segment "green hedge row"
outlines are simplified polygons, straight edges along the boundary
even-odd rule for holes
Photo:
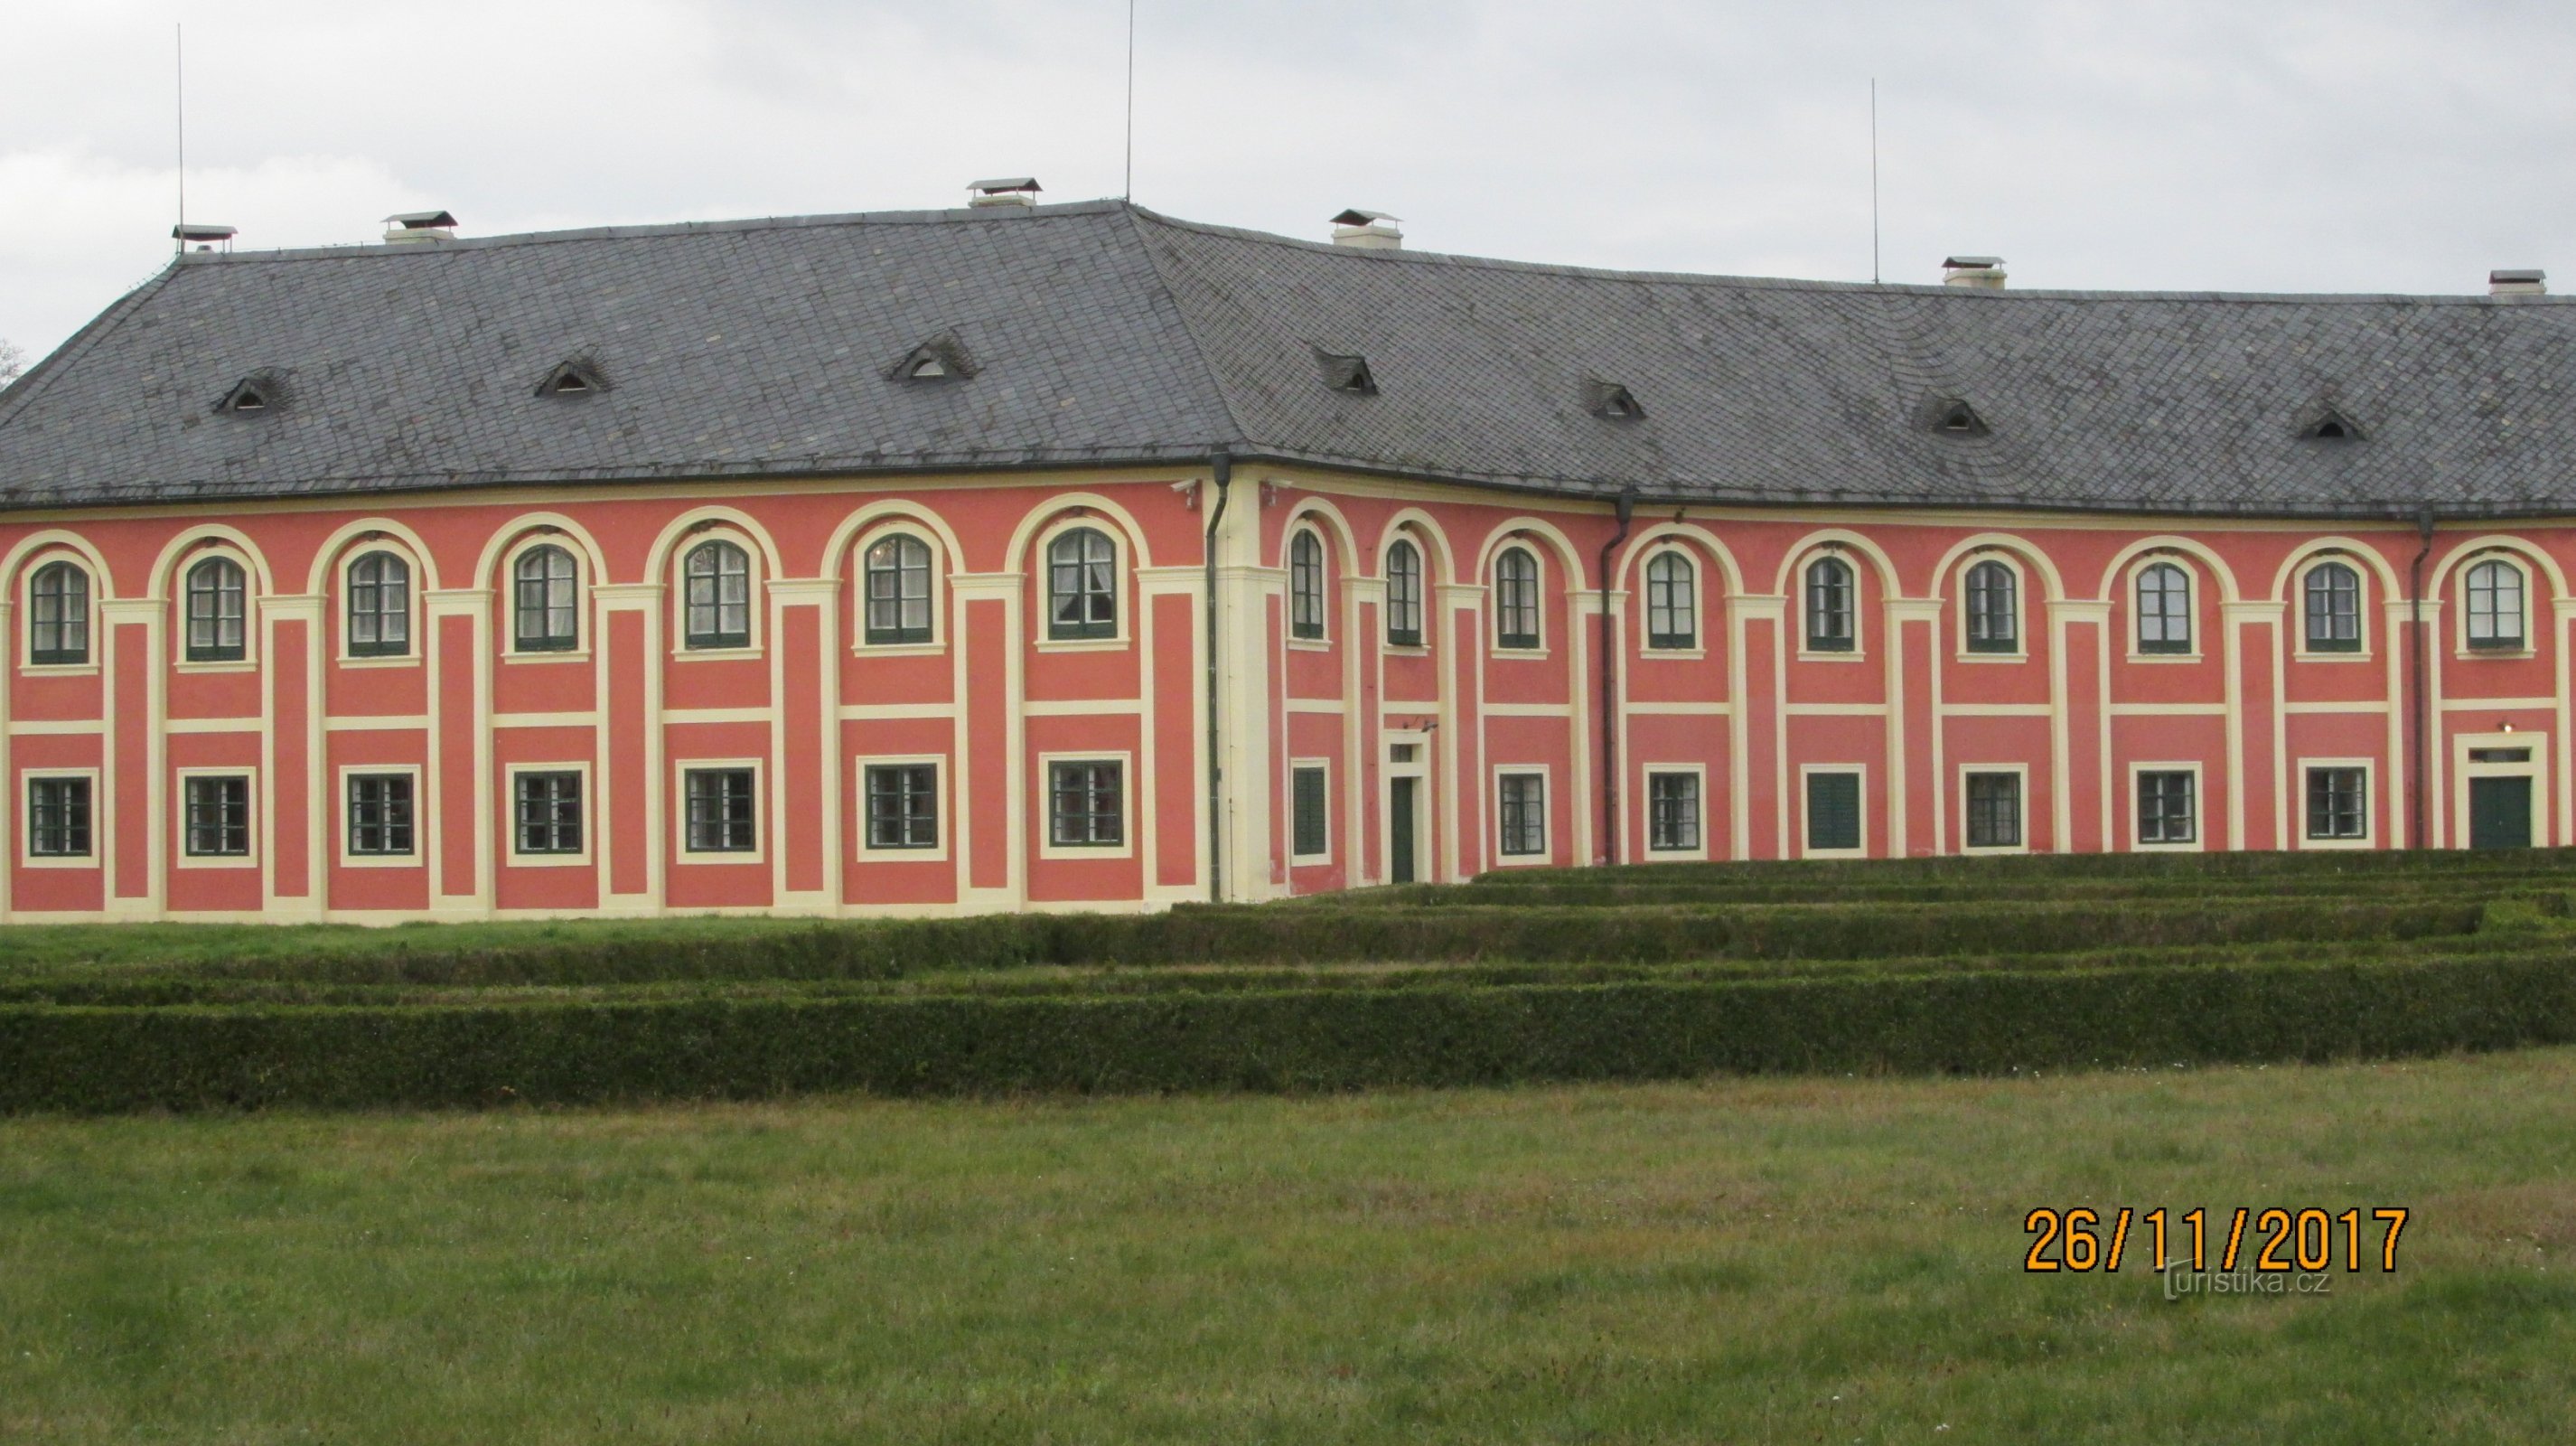
[[[2403,962],[1753,981],[1053,998],[936,997],[455,1008],[150,1009],[0,1007],[0,1112],[276,1107],[445,1107],[766,1096],[831,1089],[920,1094],[1056,1091],[1306,1090],[1683,1077],[1714,1072],[1970,1072],[2398,1055],[2576,1040],[2576,971],[2558,954]]]
[[[2307,940],[2329,943],[2471,934],[2485,921],[2487,904],[2472,900],[1993,904],[1621,908],[1471,907],[1329,910],[1195,905],[1152,916],[1012,915],[956,920],[838,922],[724,938],[576,940],[468,951],[395,951],[247,961],[186,971],[203,979],[460,986],[583,985],[679,980],[890,979],[924,973],[1038,966],[1396,962],[1669,962],[1694,959],[1869,959],[1970,954],[2036,954],[2105,946],[2163,947]],[[19,980],[15,987],[47,987],[47,980]]]
[[[1710,882],[1544,881],[1501,887],[1482,884],[1398,886],[1299,898],[1290,907],[1322,911],[1456,906],[1597,908],[1654,905],[2021,903],[2338,900],[2440,899],[2454,902],[2516,894],[2563,898],[2576,883],[2576,870],[2548,870],[2383,876],[2285,876],[2277,879],[2184,877],[1983,881],[1968,878],[1893,882],[1807,881],[1779,878]]]
[[[1625,881],[1643,883],[1785,881],[1876,883],[1952,878],[1982,881],[2103,878],[2270,878],[2325,875],[2460,875],[2561,869],[2576,878],[2576,849],[2536,850],[2261,850],[2160,853],[2040,854],[1876,860],[1810,860],[1631,864],[1612,871],[1580,867],[1520,868],[1488,872],[1475,879],[1473,887],[1507,889],[1539,884],[1599,881],[1610,871]]]

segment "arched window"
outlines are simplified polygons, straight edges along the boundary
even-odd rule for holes
[[[29,663],[36,665],[86,664],[89,660],[89,575],[70,561],[55,561],[39,568],[30,581],[30,616]]]
[[[1966,573],[1967,650],[1976,653],[2013,653],[2019,651],[2017,580],[2012,570],[2002,562],[1992,559],[1975,564]]]
[[[514,641],[517,652],[571,651],[578,643],[578,572],[572,555],[560,546],[545,544],[530,548],[519,556],[514,567]]]
[[[750,644],[750,559],[745,549],[729,540],[715,539],[700,543],[689,551],[684,561],[685,646],[690,649],[747,648]]]
[[[2360,579],[2355,569],[2339,561],[2325,561],[2307,570],[2304,584],[2306,648],[2313,652],[2358,652],[2361,648],[2360,609]]]
[[[1536,649],[1540,644],[1539,569],[1536,558],[1525,548],[1511,547],[1500,553],[1495,563],[1496,645],[1504,649]]]
[[[2466,578],[2468,644],[2472,649],[2519,650],[2525,646],[2526,635],[2523,573],[2517,566],[2503,559],[2487,559],[2468,568]]]
[[[2144,654],[2188,654],[2193,646],[2191,588],[2188,574],[2178,565],[2158,561],[2139,572],[2136,585],[2137,649]]]
[[[1856,644],[1856,580],[1852,567],[1839,557],[1826,556],[1811,563],[1805,573],[1805,633],[1807,650],[1822,652],[1854,651]]]
[[[1290,635],[1296,639],[1319,640],[1325,636],[1324,550],[1320,539],[1312,529],[1304,529],[1296,533],[1290,544]]]
[[[868,644],[905,644],[930,642],[932,635],[931,590],[931,549],[920,537],[895,532],[868,546],[863,559],[865,606],[864,638]]]
[[[1647,565],[1648,647],[1658,649],[1688,649],[1697,646],[1697,607],[1694,568],[1690,558],[1678,550],[1667,550],[1654,556]]]
[[[1423,644],[1423,573],[1421,553],[1410,541],[1398,540],[1387,553],[1387,642],[1390,646],[1417,647]]]
[[[410,570],[405,559],[386,550],[362,554],[349,567],[347,587],[346,646],[351,657],[407,656],[410,651]]]
[[[1115,552],[1110,538],[1097,529],[1081,526],[1058,535],[1049,546],[1049,638],[1059,640],[1115,637],[1117,632],[1117,610]]]
[[[246,577],[242,566],[227,557],[212,557],[199,562],[188,571],[186,582],[186,633],[185,656],[188,661],[234,661],[246,657]]]

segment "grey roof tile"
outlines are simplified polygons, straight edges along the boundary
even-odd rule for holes
[[[1502,487],[1760,504],[1968,505],[2287,515],[2576,512],[2576,313],[2560,300],[2019,292],[1608,272],[1325,245],[1183,222],[1108,202],[585,231],[407,246],[184,256],[0,395],[0,508],[543,483],[1194,460],[1217,448]],[[972,380],[923,387],[893,379],[896,360],[935,340],[974,360]],[[257,417],[216,415],[213,404],[246,374],[281,377],[286,402]],[[1317,354],[1365,356],[1378,394],[1353,396],[1322,384]],[[537,396],[541,379],[577,357],[610,384],[577,400]],[[1989,427],[1981,436],[1941,434],[1926,409],[1963,399]],[[2365,441],[2308,440],[2299,429],[2329,407],[2352,419]],[[1609,419],[1593,410],[1604,382],[1629,388],[1644,417]]]

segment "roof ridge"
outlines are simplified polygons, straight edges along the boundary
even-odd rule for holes
[[[1249,433],[1233,397],[1200,336],[1187,307],[1183,306],[1166,270],[1163,259],[1142,232],[1143,209],[1123,200],[1121,204],[1140,251],[1145,255],[1166,303],[1181,327],[1234,436],[1227,439],[1229,445],[1246,449],[1252,445]]]
[[[174,278],[178,269],[173,262],[139,283],[6,386],[0,388],[0,428],[8,427],[63,370],[93,347]]]

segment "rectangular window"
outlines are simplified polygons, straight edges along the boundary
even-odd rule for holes
[[[750,768],[684,769],[685,825],[685,850],[694,853],[738,853],[755,851],[758,842],[756,808],[756,773]]]
[[[2196,775],[2190,771],[2141,771],[2137,776],[2137,840],[2142,844],[2184,844],[2196,841]]]
[[[185,850],[190,857],[244,857],[250,853],[248,777],[240,776],[199,777],[185,780]]]
[[[92,851],[91,781],[86,778],[38,778],[29,779],[28,850],[33,857],[89,857]]]
[[[583,777],[579,771],[520,772],[514,776],[514,827],[517,852],[524,854],[579,854],[584,850]]]
[[[2306,770],[2307,837],[2311,839],[2359,839],[2367,837],[2367,791],[2366,770],[2358,767],[2317,767]]]
[[[1858,850],[1861,846],[1861,776],[1858,772],[1810,772],[1806,777],[1806,846],[1809,851]]]
[[[933,764],[869,765],[864,774],[867,838],[870,849],[933,849],[939,845],[937,768]]]
[[[1123,764],[1115,761],[1051,762],[1049,770],[1050,842],[1057,847],[1118,847],[1124,844],[1123,813]]]
[[[346,822],[347,851],[354,856],[407,856],[414,852],[414,780],[409,774],[352,774],[347,779]]]
[[[1325,856],[1329,851],[1328,770],[1321,766],[1299,766],[1292,769],[1292,851],[1295,856],[1311,858]]]
[[[1535,856],[1547,853],[1546,832],[1545,775],[1537,773],[1505,773],[1498,777],[1499,852],[1507,856]]]
[[[1660,851],[1697,851],[1701,846],[1701,778],[1692,772],[1650,772],[1647,777],[1649,812],[1649,849]]]
[[[1967,806],[1966,841],[1970,848],[2009,848],[2022,846],[2022,779],[2017,773],[1981,772],[1966,775]]]

